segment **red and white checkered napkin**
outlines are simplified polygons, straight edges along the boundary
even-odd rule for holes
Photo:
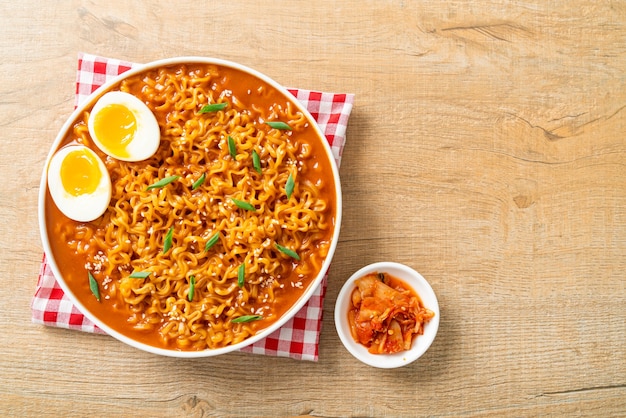
[[[326,275],[309,301],[294,317],[278,330],[269,336],[241,350],[245,352],[306,360],[317,361],[319,337],[322,321],[322,311],[327,281]],[[33,322],[46,325],[97,333],[105,333],[80,312],[70,301],[56,281],[44,253],[35,294],[32,301]],[[345,134],[354,98],[353,94],[336,94],[297,89],[288,89],[309,111],[316,120],[331,146],[335,160],[339,166],[346,138]],[[95,90],[105,82],[134,67],[142,65],[88,54],[79,54],[75,105],[81,103]]]

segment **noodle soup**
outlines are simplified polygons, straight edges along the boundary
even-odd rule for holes
[[[103,160],[111,180],[111,200],[103,215],[89,222],[71,220],[60,211],[47,188],[42,186],[41,207],[42,236],[57,279],[79,307],[103,329],[126,342],[164,354],[187,352],[189,356],[218,354],[248,345],[276,329],[303,305],[320,282],[334,252],[339,230],[341,201],[337,171],[328,145],[308,113],[283,89],[260,74],[228,62],[197,59],[164,62],[122,75],[121,80],[103,88],[86,107],[77,109],[56,142],[51,155],[66,146],[80,144],[92,149]],[[106,91],[127,92],[146,104],[157,120],[161,141],[155,154],[141,162],[123,161],[105,154],[95,145],[88,126],[93,104]]]

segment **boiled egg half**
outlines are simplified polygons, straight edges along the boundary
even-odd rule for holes
[[[88,120],[88,127],[91,137],[95,143],[104,153],[118,160],[131,162],[144,160],[152,156],[158,149],[160,142],[160,130],[156,118],[146,104],[130,93],[114,91],[105,94],[95,103]]]
[[[94,151],[84,145],[68,145],[57,151],[51,158],[48,169],[47,180],[49,191],[54,202],[61,212],[69,218],[81,222],[88,222],[94,220],[103,214],[109,205],[112,193],[112,187],[110,177],[105,165]]]

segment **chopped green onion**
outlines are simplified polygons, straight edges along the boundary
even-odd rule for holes
[[[163,250],[163,254],[167,253],[167,252],[172,246],[174,227],[172,227],[174,226],[170,227],[165,237]]]
[[[286,191],[287,199],[290,199],[294,189],[295,183],[292,174],[290,173],[286,183],[285,189]]]
[[[191,302],[193,300],[195,289],[195,277],[196,276],[192,275],[190,277],[190,285],[188,295],[188,300]]]
[[[259,154],[255,151],[257,150],[253,150],[252,153],[253,166],[256,172],[257,171],[260,175],[261,173],[261,166]]]
[[[251,204],[247,202],[233,198],[231,199],[235,205],[242,209],[250,211],[256,211],[256,208]]]
[[[231,322],[234,323],[241,323],[250,322],[263,319],[263,317],[259,315],[246,315],[238,317],[232,319]]]
[[[92,272],[88,272],[89,283],[90,289],[92,293],[95,297],[98,302],[102,301],[101,300],[98,283],[94,277],[91,273]]]
[[[206,173],[203,173],[198,180],[195,181],[192,185],[192,190],[194,190],[201,186],[204,182],[206,178]]]
[[[228,136],[228,147],[230,156],[234,159],[235,159],[237,154],[236,145],[234,139],[230,136]]]
[[[245,264],[243,263],[239,266],[238,271],[238,285],[239,287],[243,287],[245,282]]]
[[[181,177],[177,175],[173,175],[168,177],[164,178],[149,186],[148,186],[146,190],[149,190],[157,188],[161,188],[179,179]]]
[[[219,231],[217,232],[209,238],[210,239],[206,242],[204,250],[207,251],[211,248],[219,241],[220,235],[221,235]]]
[[[150,276],[151,272],[142,272],[134,271],[136,272],[132,272],[129,276],[129,278],[145,279],[148,278]]]
[[[225,109],[228,105],[227,101],[222,103],[208,104],[203,106],[200,110],[199,112],[200,114],[214,112]]]
[[[273,128],[280,130],[292,130],[292,128],[286,123],[279,121],[269,121],[265,123]]]
[[[288,248],[284,247],[277,243],[275,244],[276,248],[281,252],[297,260],[300,260],[300,258],[298,254],[294,251]]]

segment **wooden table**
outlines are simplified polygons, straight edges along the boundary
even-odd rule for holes
[[[0,416],[286,416],[625,416],[626,408],[626,4],[622,1],[439,1],[155,2],[110,0],[99,5],[87,1],[19,2],[4,7],[0,16],[1,36],[0,118],[2,129],[1,190],[0,383]],[[237,353],[215,358],[183,360],[146,355],[109,337],[32,325],[30,304],[42,255],[36,208],[41,170],[52,140],[73,108],[76,61],[79,51],[140,62],[181,55],[203,55],[233,60],[258,69],[287,86],[357,94],[341,168],[345,212],[341,236],[330,274],[318,363]],[[343,281],[362,265],[379,260],[400,261],[420,271],[432,284],[441,305],[440,333],[424,357],[403,369],[381,370],[362,365],[343,348],[334,329],[333,306]]]

